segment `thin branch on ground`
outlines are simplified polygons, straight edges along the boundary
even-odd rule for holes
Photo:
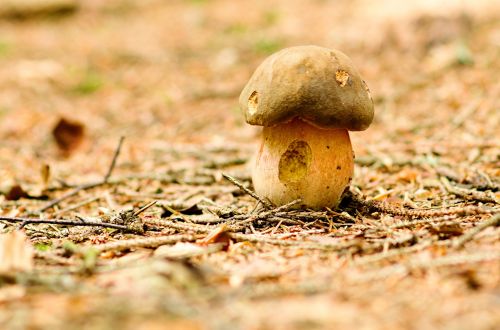
[[[427,240],[422,243],[407,247],[402,247],[365,256],[354,259],[353,265],[358,266],[382,261],[388,259],[409,254],[420,251],[432,245],[432,240]]]
[[[261,197],[251,190],[246,187],[240,182],[236,179],[228,174],[222,173],[223,177],[238,187],[246,193],[258,201],[268,209],[274,208],[273,207],[273,205],[268,201],[265,198]]]
[[[103,185],[107,184],[112,173],[116,165],[117,159],[121,151],[121,148],[125,137],[121,137],[118,144],[117,148],[116,148],[110,165],[107,172],[102,180],[83,184],[76,187],[72,190],[61,196],[52,200],[44,206],[39,209],[35,212],[41,213],[57,205],[63,201],[77,194],[81,191],[91,189]]]
[[[410,218],[426,218],[450,216],[454,215],[457,216],[465,216],[485,214],[490,214],[495,212],[495,210],[474,206],[457,207],[444,209],[405,209],[381,202],[372,200],[367,200],[349,191],[349,197],[354,205],[355,206],[359,206],[369,213],[373,212],[377,212]]]
[[[155,237],[140,238],[127,240],[123,240],[97,245],[92,246],[91,248],[98,252],[111,251],[118,251],[136,248],[155,248],[162,245],[173,244],[179,242],[190,242],[195,241],[203,237],[202,235],[180,234],[179,235],[175,235]]]
[[[489,227],[495,226],[499,226],[500,224],[500,213],[498,213],[482,223],[475,227],[456,239],[452,244],[453,248],[458,248],[463,247],[466,243],[470,241],[478,234],[482,231]]]
[[[441,181],[445,189],[450,193],[463,198],[462,199],[482,202],[498,204],[498,201],[494,194],[490,192],[483,192],[467,189],[457,187],[452,185],[446,177],[441,177]]]
[[[72,220],[56,220],[48,219],[32,218],[10,217],[5,217],[1,216],[0,221],[13,222],[21,222],[20,229],[29,224],[52,224],[68,226],[91,226],[109,228],[117,229],[129,232],[133,230],[127,226],[103,222],[90,221]]]
[[[120,154],[123,143],[123,142],[125,138],[124,136],[121,136],[118,144],[116,148],[110,165],[106,174],[103,179],[103,183],[107,183],[116,165],[116,162],[119,155]]]
[[[195,224],[177,222],[161,219],[146,219],[145,224],[147,225],[170,228],[178,230],[189,231],[200,233],[208,233],[217,228],[217,226],[207,226]]]
[[[337,251],[346,249],[354,247],[359,247],[362,242],[358,240],[354,239],[349,241],[330,243],[332,242],[318,242],[298,240],[287,240],[276,238],[271,237],[273,236],[266,235],[244,234],[240,233],[228,232],[228,235],[232,238],[238,241],[246,241],[256,243],[265,243],[274,245],[281,246],[295,247],[303,249],[311,249],[331,251]]]
[[[265,220],[270,217],[288,210],[294,206],[301,202],[301,201],[302,200],[298,199],[284,205],[253,215],[248,215],[246,219],[241,220],[234,223],[235,226],[246,227],[245,225],[249,223],[252,223],[258,220]]]
[[[152,201],[139,209],[133,213],[133,216],[137,216],[144,212],[148,209],[158,203],[156,202],[158,201]]]
[[[97,201],[101,199],[100,195],[96,197],[92,197],[81,202],[71,206],[64,209],[62,209],[54,213],[53,216],[59,216],[70,211],[72,211]]]
[[[460,221],[464,218],[461,218],[457,219],[452,216],[443,216],[445,217],[425,218],[412,220],[408,221],[404,221],[387,227],[389,229],[399,229],[403,228],[412,227],[416,225],[434,223],[438,222],[441,223],[455,223]]]

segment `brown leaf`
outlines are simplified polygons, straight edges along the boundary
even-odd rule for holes
[[[16,184],[12,186],[6,194],[5,196],[6,200],[10,200],[10,201],[22,199],[20,198],[26,198],[30,197],[28,193],[18,184]]]
[[[76,121],[72,121],[64,118],[61,118],[54,128],[52,132],[54,138],[60,150],[67,154],[71,153],[80,146],[83,141],[85,134],[85,126],[81,123]]]
[[[455,223],[450,223],[452,224],[442,224],[438,226],[433,226],[429,228],[429,231],[433,234],[437,235],[441,239],[448,239],[448,238],[462,235],[464,231],[460,225]]]
[[[225,250],[226,251],[230,243],[231,239],[227,232],[228,228],[226,225],[221,225],[208,234],[206,237],[198,241],[199,244],[204,245],[219,243],[223,244],[223,250]]]

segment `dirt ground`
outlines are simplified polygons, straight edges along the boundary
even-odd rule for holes
[[[72,220],[70,225],[23,223],[27,242],[16,244],[35,256],[17,269],[1,272],[7,253],[0,262],[0,329],[500,329],[500,229],[498,225],[500,172],[500,1],[436,1],[220,0],[87,0],[69,11],[20,14],[0,4],[0,217]],[[259,145],[260,128],[248,125],[238,107],[238,95],[257,65],[270,54],[284,47],[311,43],[341,50],[353,60],[371,90],[376,111],[375,120],[367,131],[350,133],[357,161],[350,195],[337,210],[313,211],[256,209],[256,200],[223,177],[225,173],[251,189],[249,160]],[[19,221],[0,220],[1,238],[19,229]],[[114,224],[118,227],[75,226],[80,221]]]

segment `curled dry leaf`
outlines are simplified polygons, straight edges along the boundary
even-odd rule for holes
[[[219,243],[223,245],[223,249],[226,251],[229,246],[231,239],[227,232],[229,230],[228,229],[227,225],[223,224],[215,229],[211,232],[204,238],[198,241],[199,244],[204,245]]]
[[[82,123],[75,121],[69,120],[65,118],[61,118],[55,126],[52,132],[54,138],[60,150],[64,153],[69,154],[75,150],[80,146],[83,141],[85,134],[85,127]]]
[[[34,249],[28,241],[24,233],[20,231],[14,231],[9,233],[0,235],[0,275],[7,276],[11,276],[18,272],[28,272],[33,269]]]

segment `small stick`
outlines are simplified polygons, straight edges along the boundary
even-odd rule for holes
[[[246,226],[242,226],[251,223],[252,223],[259,220],[265,220],[269,218],[270,216],[274,215],[279,214],[289,209],[293,206],[301,202],[301,199],[297,199],[284,205],[265,211],[258,214],[248,216],[248,218],[236,222],[234,227],[241,229],[242,229]]]
[[[163,245],[169,244],[173,244],[179,242],[186,242],[195,241],[203,236],[198,235],[182,234],[175,235],[155,237],[141,238],[127,240],[123,240],[97,245],[91,247],[98,252],[102,252],[111,250],[115,250],[117,251],[140,247],[147,248],[154,248]]]
[[[126,226],[109,223],[90,221],[84,221],[86,222],[71,220],[56,220],[48,219],[32,218],[10,217],[0,217],[0,221],[15,222],[21,222],[20,229],[29,224],[52,224],[72,226],[94,226],[112,228],[127,231],[131,229]]]
[[[89,204],[99,200],[102,198],[98,196],[99,197],[92,197],[77,204],[73,205],[69,207],[58,211],[53,214],[55,216],[60,216],[60,215],[77,209],[81,207]]]
[[[208,233],[217,228],[216,226],[205,226],[196,224],[182,223],[160,219],[146,219],[144,224],[148,225],[164,227],[175,229],[177,230],[192,231],[199,233]]]
[[[121,151],[122,145],[125,138],[124,136],[121,136],[117,147],[113,156],[112,161],[105,176],[103,180],[104,183],[107,183],[116,165],[116,162],[119,155]]]
[[[496,226],[500,225],[500,213],[497,213],[497,214],[491,217],[486,221],[475,227],[456,239],[453,243],[453,247],[458,248],[462,247],[464,244],[471,240],[479,233],[485,229],[491,226]]]
[[[287,240],[274,238],[273,236],[246,234],[232,232],[228,232],[228,235],[232,238],[238,241],[246,241],[256,243],[265,243],[274,245],[281,246],[295,247],[303,249],[321,250],[332,251],[337,251],[347,249],[358,246],[361,242],[359,240],[355,240],[339,242],[328,242],[320,243],[311,241],[295,240]]]
[[[44,206],[37,211],[37,213],[41,213],[57,205],[61,202],[79,193],[80,191],[90,189],[104,184],[106,182],[100,181],[96,182],[94,182],[80,185],[73,190],[65,194],[64,194],[58,198],[54,199]]]
[[[498,201],[493,193],[483,192],[461,188],[452,185],[446,177],[441,177],[441,181],[445,189],[450,193],[461,197],[466,200],[478,201],[482,202],[498,204]]]
[[[158,201],[153,201],[149,203],[139,209],[132,214],[135,216],[137,216],[145,211],[156,204],[157,202]]]
[[[391,258],[404,255],[408,255],[414,252],[420,251],[432,245],[432,241],[424,241],[423,243],[407,247],[398,248],[383,252],[372,254],[354,259],[353,265],[358,266],[381,261]]]
[[[121,150],[121,147],[123,143],[124,137],[122,136],[119,141],[118,145],[115,151],[112,161],[108,170],[106,174],[102,180],[95,182],[88,183],[80,185],[75,188],[67,193],[59,197],[54,199],[44,206],[37,211],[37,213],[41,213],[57,205],[63,201],[77,194],[81,191],[86,190],[100,186],[108,183],[108,181],[116,165],[116,162]]]
[[[351,192],[349,192],[350,196],[354,204],[358,204],[366,208],[370,212],[377,212],[410,218],[425,218],[449,216],[464,216],[486,214],[490,214],[495,212],[494,209],[472,206],[458,207],[446,209],[406,209],[390,205],[379,201],[367,200],[362,197]]]
[[[223,173],[222,172],[222,176],[233,184],[240,188],[242,190],[249,195],[258,201],[268,209],[274,208],[273,207],[273,206],[270,202],[265,199],[261,197],[251,190],[247,188],[240,182],[233,177],[227,174]]]

